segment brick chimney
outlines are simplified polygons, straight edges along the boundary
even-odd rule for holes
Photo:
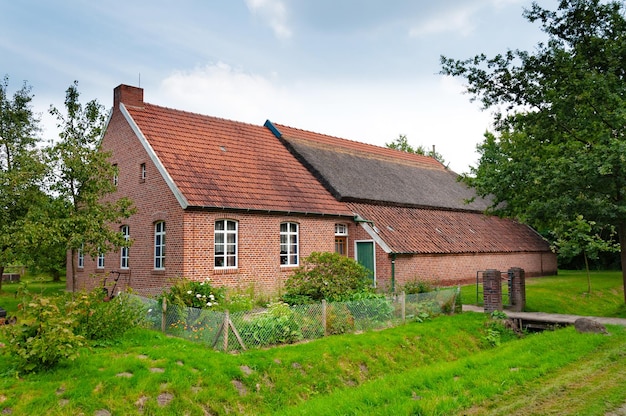
[[[121,102],[126,106],[143,107],[144,103],[143,98],[143,89],[122,84],[114,89],[114,109],[118,109]]]

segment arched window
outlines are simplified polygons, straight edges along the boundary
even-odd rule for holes
[[[214,238],[214,268],[234,268],[238,267],[238,222],[233,220],[228,220],[224,219],[215,221]]]
[[[165,267],[165,236],[166,232],[165,227],[165,222],[161,221],[155,223],[154,234],[155,237],[154,242],[154,269],[159,270],[163,270]]]
[[[299,264],[299,257],[298,255],[299,251],[298,224],[291,222],[280,223],[280,264],[283,265],[295,266]]]
[[[122,247],[120,253],[120,269],[129,269],[129,247]],[[124,238],[127,242],[130,240],[130,234],[128,225],[123,225],[120,230]]]
[[[104,269],[105,265],[105,254],[101,252],[98,253],[97,262],[97,268],[100,269]]]

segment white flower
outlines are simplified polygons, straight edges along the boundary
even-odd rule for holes
[[[148,313],[151,313],[152,311],[152,309],[148,309]]]
[[[206,282],[201,282],[200,284],[202,287],[205,283]]]
[[[188,293],[186,294],[192,294],[192,291],[190,290],[186,292]]]
[[[202,296],[201,294],[196,294],[196,298],[200,299]]]
[[[206,295],[202,295],[202,298],[206,298]]]
[[[210,294],[209,297],[211,300],[214,300],[215,298],[213,294]]]
[[[212,303],[211,302],[207,302],[206,305],[210,307],[211,305],[212,307]]]

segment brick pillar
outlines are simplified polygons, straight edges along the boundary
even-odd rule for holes
[[[511,301],[511,310],[516,312],[520,312],[524,310],[526,302],[525,287],[525,273],[524,269],[518,267],[514,267],[508,270],[512,280],[510,297]]]
[[[501,272],[498,270],[490,269],[483,272],[483,285],[484,307],[484,313],[490,313],[496,310],[503,311],[502,299]]]

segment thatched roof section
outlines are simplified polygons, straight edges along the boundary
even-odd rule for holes
[[[291,151],[325,186],[340,201],[374,202],[416,207],[426,207],[450,210],[467,210],[481,212],[488,208],[488,202],[479,198],[468,204],[476,195],[473,191],[458,181],[458,175],[447,169],[440,163],[432,158],[310,132],[268,122],[266,124],[285,144]]]

